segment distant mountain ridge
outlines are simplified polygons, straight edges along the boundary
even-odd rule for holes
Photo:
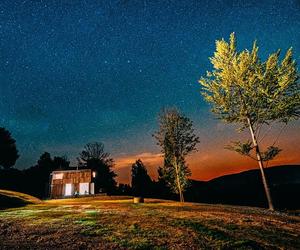
[[[187,200],[196,202],[219,203],[253,206],[266,207],[266,200],[261,178],[260,169],[252,169],[240,173],[221,176],[205,182],[192,180],[192,184],[186,193]],[[276,207],[281,209],[286,208],[300,208],[300,165],[280,165],[282,166],[277,166],[266,168],[265,171],[269,184],[274,203]]]
[[[300,165],[279,165],[281,166],[276,166],[265,168],[265,172],[269,179],[278,184],[289,183],[293,182],[294,183],[300,183]],[[247,170],[239,173],[224,175],[213,179],[206,182],[216,182],[226,178],[236,178],[237,176],[241,177],[242,176],[249,177],[258,174],[260,178],[260,170],[258,169],[250,169],[252,170]]]

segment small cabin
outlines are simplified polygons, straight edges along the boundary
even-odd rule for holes
[[[50,198],[63,198],[79,196],[90,195],[94,195],[94,185],[93,180],[95,176],[95,172],[90,169],[82,169],[78,170],[69,170],[53,171],[50,176]]]

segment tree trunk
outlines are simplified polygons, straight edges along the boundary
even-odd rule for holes
[[[184,202],[184,195],[183,197],[182,189],[180,183],[179,176],[179,172],[177,160],[175,160],[175,164],[176,178],[178,190],[180,199],[180,202]]]
[[[264,188],[268,203],[269,209],[273,211],[274,209],[272,198],[271,196],[269,187],[268,182],[265,175],[262,158],[261,159],[261,154],[253,128],[253,127],[249,118],[247,118],[247,120],[249,127],[253,143],[255,149],[256,155],[258,162],[262,178],[262,180]]]

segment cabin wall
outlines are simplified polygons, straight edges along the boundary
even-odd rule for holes
[[[68,197],[66,196],[65,195],[65,188],[66,184],[72,184],[72,192],[71,190],[72,195],[71,196],[76,192],[80,192],[80,183],[88,183],[89,185],[89,194],[93,194],[94,192],[91,187],[92,181],[92,174],[91,170],[86,170],[84,171],[74,171],[70,172],[64,171],[56,171],[52,173],[51,186],[51,193],[50,197],[53,198],[59,198]]]
[[[53,198],[60,198],[64,196],[64,185],[62,184],[54,184],[56,185],[52,185],[51,188],[51,193],[50,197]]]

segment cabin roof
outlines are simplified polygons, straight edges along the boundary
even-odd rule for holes
[[[51,175],[52,174],[55,173],[59,173],[64,172],[62,173],[71,172],[90,172],[93,170],[89,169],[77,169],[79,170],[75,169],[77,170],[58,170],[52,171]]]

